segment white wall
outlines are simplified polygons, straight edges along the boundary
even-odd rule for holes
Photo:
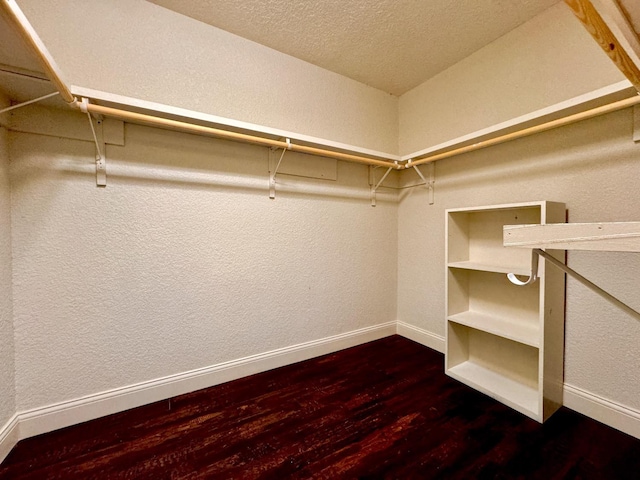
[[[640,221],[640,197],[638,193],[640,145],[632,142],[632,110],[628,109],[617,113],[439,162],[436,166],[435,204],[429,207],[424,189],[412,189],[402,198],[399,210],[399,245],[398,320],[440,336],[445,334],[445,268],[444,247],[445,209],[538,200],[566,202],[570,222]],[[571,279],[567,282],[566,309],[565,383],[640,411],[640,323]],[[640,309],[636,279],[640,273],[640,254],[574,252],[568,254],[568,265],[635,308]]]
[[[399,149],[401,155],[407,155],[553,105],[624,80],[621,74],[562,1],[541,14],[400,97],[399,108]]]
[[[126,125],[126,146],[107,145],[108,187],[95,187],[94,146],[89,142],[23,133],[12,133],[12,165],[15,345],[17,373],[17,410],[22,411],[99,392],[396,320],[397,203],[382,196],[374,209],[368,201],[368,168],[338,161],[338,181],[279,177],[276,200],[268,199],[268,149],[138,126]]]
[[[357,82],[142,0],[59,0],[44,2],[37,0],[20,0],[19,4],[55,59],[70,84],[184,108],[393,154],[397,153],[398,123],[397,98]]]
[[[9,173],[9,155],[8,132],[4,127],[0,127],[0,434],[2,428],[15,413],[14,350],[14,342],[12,308],[12,281],[11,238],[11,203]],[[3,98],[0,98],[0,105],[7,105]]]

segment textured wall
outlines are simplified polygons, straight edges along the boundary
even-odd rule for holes
[[[44,3],[39,0],[19,0],[20,5],[71,84],[180,107],[390,153],[397,153],[397,98],[326,70],[141,0],[54,0]]]
[[[274,201],[268,198],[268,149],[130,125],[126,126],[126,147],[107,146],[109,184],[106,189],[95,188],[92,143],[23,133],[12,133],[13,231],[15,285],[14,310],[16,336],[17,402],[19,411],[226,361],[394,320],[396,315],[397,203],[381,200],[375,209],[368,202],[368,168],[339,162],[337,182],[281,176],[278,182],[302,193],[286,193],[280,188]],[[364,198],[349,198],[349,191]]]
[[[558,4],[400,97],[399,110],[400,154],[405,155],[445,142],[621,81],[625,78],[601,50],[563,2]]]
[[[435,205],[429,206],[423,189],[414,189],[402,198],[399,210],[399,246],[398,319],[439,335],[444,335],[445,296],[444,291],[445,269],[444,265],[445,209],[538,200],[566,202],[570,222],[640,221],[640,199],[637,180],[640,176],[640,145],[632,142],[632,111],[628,109],[613,114],[440,162],[436,166]],[[567,285],[566,322],[565,382],[627,406],[640,409],[640,323],[570,278]],[[637,280],[640,270],[640,254],[580,252],[574,251],[568,254],[567,264],[636,309],[640,309]]]
[[[8,134],[6,128],[0,127],[0,428],[2,428],[15,412],[14,351],[14,343],[12,309],[12,281],[11,258],[11,205],[9,175],[9,155]]]

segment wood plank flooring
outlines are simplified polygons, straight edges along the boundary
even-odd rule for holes
[[[0,479],[310,479],[518,479],[640,479],[640,441],[563,408],[543,426],[445,376],[441,354],[396,335],[343,351],[21,441],[0,466]]]

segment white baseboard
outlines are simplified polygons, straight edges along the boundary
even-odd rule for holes
[[[563,405],[568,408],[623,432],[640,439],[640,411],[614,402],[569,384],[564,384],[564,394]],[[440,352],[444,353],[445,347],[445,338],[404,322],[397,321],[397,334]]]
[[[4,426],[0,428],[0,463],[4,460],[20,439],[19,434],[19,423],[18,416],[14,414]]]
[[[445,350],[445,338],[415,326],[399,321],[397,323],[397,334],[433,349],[443,354]]]
[[[392,321],[386,323],[316,340],[198,369],[43,407],[17,413],[0,430],[0,463],[19,440],[101,417],[204,388],[348,348],[392,335],[396,333],[440,352],[444,352],[446,339],[423,329],[401,322]],[[640,411],[615,403],[574,386],[564,384],[564,405],[569,408],[640,439]]]
[[[334,352],[396,334],[396,321],[382,324],[271,351],[215,365],[99,393],[76,399],[18,413],[20,439],[26,438],[169,398],[247,376]]]
[[[640,411],[614,402],[574,386],[564,383],[564,396],[563,403],[566,407],[630,435],[640,439]]]

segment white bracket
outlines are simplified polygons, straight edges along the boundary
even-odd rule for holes
[[[0,110],[0,114],[29,105],[49,98],[60,94],[57,91],[34,99],[13,105]]]
[[[88,99],[83,97],[80,106],[81,111],[87,114],[89,122],[96,148],[95,160],[96,166],[96,185],[100,187],[106,187],[107,183],[106,172],[106,158],[104,152],[106,152],[104,139],[103,122],[102,118],[97,119],[98,128],[96,132],[91,115],[88,111],[87,107],[88,103]]]
[[[428,181],[416,165],[411,165],[411,159],[409,159],[407,163],[407,167],[412,167],[424,182],[424,185],[428,188],[429,192],[429,204],[433,206],[434,202],[435,176],[435,162],[428,163],[427,165],[429,177]]]
[[[100,187],[106,187],[107,183],[106,168],[106,145],[104,139],[104,131],[103,129],[104,119],[101,118],[97,120],[97,133],[96,156],[96,185]]]
[[[521,286],[528,285],[536,281],[538,272],[538,257],[541,257],[573,278],[614,305],[618,307],[635,318],[640,321],[640,312],[634,309],[628,305],[604,290],[546,252],[540,249],[532,249],[532,258],[531,273],[529,279],[525,282],[518,280],[512,272],[507,275],[509,280],[516,285]]]
[[[376,192],[380,186],[394,167],[389,167],[385,173],[380,180],[376,184],[375,179],[375,175],[373,174],[374,170],[370,170],[372,176],[371,187],[371,206],[374,207],[376,206]]]
[[[538,276],[538,269],[539,257],[538,250],[533,249],[531,253],[531,269],[529,277],[526,281],[522,281],[517,278],[516,274],[512,273],[508,273],[507,276],[510,282],[518,286],[524,286],[529,285],[533,283],[537,280]]]
[[[280,165],[287,150],[291,150],[291,142],[289,138],[286,138],[287,148],[283,149],[282,153],[277,163],[274,168],[271,168],[271,153],[276,150],[272,148],[270,151],[270,166],[269,195],[269,199],[275,199],[276,177],[278,169]]]

